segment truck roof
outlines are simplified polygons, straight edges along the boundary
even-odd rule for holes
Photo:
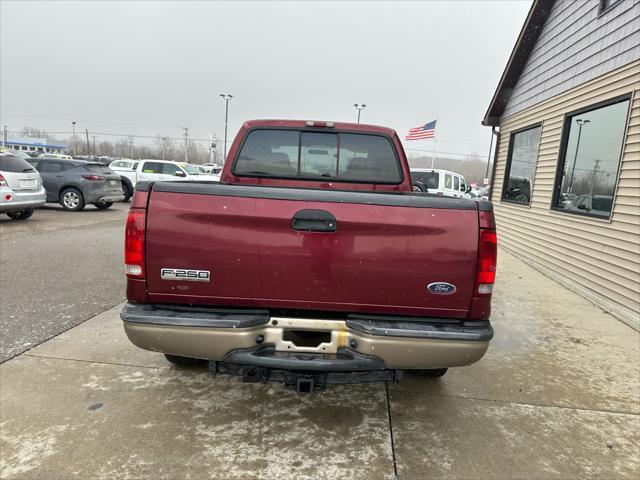
[[[316,126],[320,128],[332,128],[338,130],[360,131],[362,132],[384,134],[392,137],[396,135],[396,131],[390,128],[376,125],[341,122],[310,120],[297,120],[275,119],[256,119],[243,122],[246,128],[267,127],[281,127],[306,128]],[[310,121],[315,125],[308,125]]]

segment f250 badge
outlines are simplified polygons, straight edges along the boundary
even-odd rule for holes
[[[200,270],[185,269],[165,268],[161,268],[161,279],[165,280],[180,281],[189,281],[206,282],[210,282],[210,271]]]
[[[445,282],[435,282],[427,285],[427,290],[431,293],[439,295],[448,295],[452,294],[456,292],[456,286],[452,284]]]

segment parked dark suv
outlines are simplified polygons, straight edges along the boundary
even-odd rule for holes
[[[100,209],[109,208],[114,202],[124,200],[120,176],[104,165],[77,160],[35,158],[27,160],[40,172],[46,192],[47,202],[60,203],[64,209],[72,211],[81,211],[87,203],[91,203]]]

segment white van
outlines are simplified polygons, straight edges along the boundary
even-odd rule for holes
[[[457,173],[445,170],[435,169],[411,168],[411,173],[413,188],[414,192],[426,192],[446,196],[464,198],[468,198],[468,188],[464,177]]]

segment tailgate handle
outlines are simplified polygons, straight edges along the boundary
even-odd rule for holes
[[[292,229],[300,231],[327,232],[335,232],[337,229],[337,223],[334,215],[329,212],[324,210],[309,209],[305,209],[297,212],[293,217],[291,223]]]

